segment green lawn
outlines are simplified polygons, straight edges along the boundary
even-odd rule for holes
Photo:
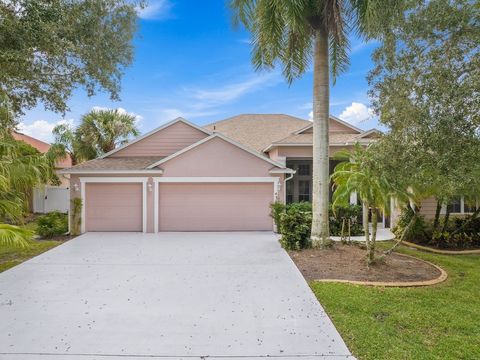
[[[25,248],[9,246],[0,246],[0,272],[2,272],[21,263],[46,251],[63,243],[62,241],[50,240],[32,240],[30,247]],[[31,230],[35,232],[37,225],[35,221],[32,221],[20,226],[22,227]]]
[[[480,255],[462,256],[450,256],[429,254],[401,247],[400,252],[417,256],[441,266],[448,272],[449,278],[443,283],[435,286],[420,288],[380,288],[330,283],[311,283],[311,287],[331,318],[352,352],[359,359],[480,359]]]
[[[46,251],[63,243],[62,241],[48,240],[50,241],[42,240],[33,240],[31,244],[28,248],[22,248],[7,246],[0,246],[0,272],[2,272],[21,263]]]

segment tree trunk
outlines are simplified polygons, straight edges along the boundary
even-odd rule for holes
[[[312,203],[312,226],[311,237],[313,246],[322,248],[326,246],[329,241],[329,188],[330,184],[329,167],[329,65],[328,42],[328,32],[324,29],[316,30],[315,37],[314,61],[313,104],[313,180]]]
[[[367,203],[365,202],[363,202],[363,215],[362,213],[363,219],[363,224],[365,236],[365,242],[367,251],[367,255],[369,253],[370,249],[370,235],[369,228],[368,215],[369,207]]]
[[[442,206],[441,200],[437,199],[437,202],[435,215],[433,225],[433,230],[435,233],[438,229],[440,221],[440,214]]]
[[[444,222],[442,230],[442,232],[445,232],[447,229],[448,224],[450,215],[450,210],[448,206],[447,205],[446,213],[444,218]]]
[[[376,237],[378,221],[377,212],[377,208],[373,207],[375,208],[372,208],[372,234],[370,244],[370,248],[368,252],[368,263],[371,264],[375,261]]]

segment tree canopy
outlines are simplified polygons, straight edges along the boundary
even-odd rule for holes
[[[83,87],[89,96],[94,95],[100,89],[107,91],[114,100],[119,98],[120,80],[125,67],[131,63],[133,58],[133,47],[131,43],[136,29],[136,11],[137,1],[117,0],[97,0],[81,1],[59,0],[11,0],[0,2],[0,95],[8,95],[15,113],[31,108],[42,102],[47,109],[62,113],[68,109],[67,102],[75,88],[79,86]]]
[[[376,146],[383,146],[379,154],[384,157],[383,162],[389,164],[398,181],[417,186],[426,193],[435,194],[442,203],[457,195],[477,196],[480,192],[480,8],[477,2],[465,0],[433,0],[419,2],[391,29],[395,36],[376,50],[374,54],[375,67],[369,76],[374,108],[380,117],[380,121],[390,128],[390,133]]]

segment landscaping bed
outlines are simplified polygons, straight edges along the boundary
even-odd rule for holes
[[[365,250],[353,245],[345,245],[337,244],[333,248],[324,250],[310,249],[305,249],[301,251],[289,251],[288,253],[299,269],[307,281],[329,279],[376,282],[417,282],[433,280],[438,278],[441,274],[440,270],[428,263],[418,259],[394,253],[380,261],[367,267]]]

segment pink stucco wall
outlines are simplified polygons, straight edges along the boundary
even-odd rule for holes
[[[159,231],[239,231],[266,230],[271,231],[273,227],[272,219],[269,215],[269,205],[273,200],[273,183],[231,183],[213,184],[209,183],[189,184],[160,183],[159,188]]]
[[[208,136],[207,134],[182,122],[178,122],[149,136],[136,143],[135,143],[109,156],[112,157],[141,156],[168,156],[204,138]]]
[[[241,177],[256,176],[269,176],[269,170],[275,166],[219,138],[215,138],[202,144],[197,147],[178,156],[160,165],[164,172],[164,177],[173,176],[212,177],[217,176],[228,177],[237,176]]]

